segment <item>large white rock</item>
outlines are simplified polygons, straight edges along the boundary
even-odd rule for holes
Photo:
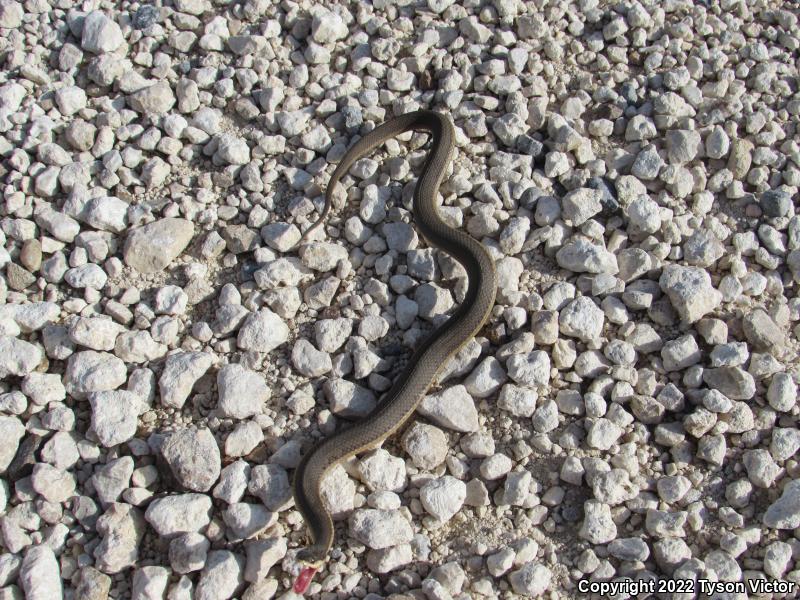
[[[420,490],[420,500],[426,511],[441,522],[446,522],[458,512],[466,499],[466,484],[452,476],[447,475],[427,482]]]
[[[188,493],[159,498],[151,502],[145,513],[145,518],[160,536],[173,536],[185,533],[201,531],[209,522],[212,506],[211,498],[204,494]]]
[[[479,427],[478,414],[472,398],[463,385],[455,385],[435,394],[426,396],[418,408],[419,413],[429,418],[441,426],[460,432],[469,432],[476,431]]]
[[[521,568],[511,573],[508,578],[515,593],[529,597],[540,597],[549,587],[552,575],[549,569],[543,565],[531,563],[528,563]]]
[[[340,15],[332,11],[324,10],[320,10],[314,17],[312,21],[312,37],[314,41],[320,44],[324,44],[334,42],[347,36],[348,32],[347,26]]]
[[[722,302],[722,294],[712,286],[710,276],[705,269],[698,267],[688,267],[671,264],[665,267],[659,280],[660,287],[669,298],[673,306],[681,318],[688,323],[694,323],[716,308]]]
[[[173,474],[180,484],[186,488],[193,491],[204,492],[209,490],[219,478],[221,466],[221,459],[218,445],[212,433],[208,428],[194,429],[186,428],[171,434],[161,448],[161,453],[171,469]]]
[[[63,594],[59,564],[52,549],[44,544],[29,548],[26,552],[21,565],[19,575],[19,582],[24,592],[26,600],[54,600],[62,598]]]
[[[116,340],[118,335],[124,331],[124,327],[109,318],[97,317],[77,317],[72,322],[69,329],[69,335],[71,340],[76,343],[91,349],[99,351],[110,351],[114,350]]]
[[[181,254],[193,237],[194,229],[192,222],[184,219],[169,217],[156,221],[135,229],[128,233],[123,252],[124,259],[127,264],[142,273],[153,273],[163,270],[177,257]]]
[[[38,346],[17,338],[5,335],[0,335],[0,379],[10,375],[17,376],[25,376],[36,368],[42,360],[42,352]]]
[[[113,503],[97,521],[96,528],[97,532],[102,538],[101,543],[94,549],[95,564],[98,569],[109,574],[117,573],[135,564],[138,557],[138,550],[145,527],[140,511],[131,505],[122,503]]]
[[[81,47],[85,50],[98,54],[114,52],[118,48],[124,43],[124,38],[118,24],[112,20],[99,10],[95,10],[86,15],[83,24],[83,28],[81,40]]]
[[[104,391],[115,389],[125,382],[127,375],[127,370],[123,361],[111,354],[104,352],[98,352],[89,350],[73,354],[69,359],[64,379],[67,392],[75,396],[82,397],[91,392]]]
[[[28,333],[39,330],[49,323],[56,321],[61,311],[60,305],[52,302],[34,302],[18,305],[6,305],[1,308],[10,312],[12,317],[20,328],[22,332]]]
[[[793,530],[800,526],[800,480],[795,480],[789,482],[784,488],[781,496],[774,503],[769,506],[764,515],[762,521],[765,526],[775,529],[788,529]]]
[[[215,550],[208,553],[206,563],[200,574],[194,596],[195,600],[222,600],[233,597],[235,592],[242,585],[245,565],[245,561],[243,557],[227,550]]]
[[[139,396],[133,392],[122,390],[105,391],[95,392],[89,395],[89,400],[92,410],[92,428],[101,444],[107,447],[111,447],[125,442],[134,437],[137,428],[139,411],[141,400]]]
[[[65,501],[74,494],[76,485],[75,477],[71,472],[64,471],[46,463],[38,463],[34,466],[31,481],[33,489],[45,499],[49,502],[58,504]]]
[[[281,344],[287,341],[289,336],[289,328],[279,316],[266,307],[247,317],[239,332],[237,339],[237,345],[240,349],[266,353],[271,351]]]
[[[598,339],[602,332],[604,321],[604,313],[588,296],[578,296],[559,312],[559,329],[563,334],[580,339],[586,342]]]
[[[161,80],[153,84],[130,94],[127,99],[129,106],[136,111],[151,116],[160,115],[168,112],[176,104],[176,99],[173,91],[168,81]]]
[[[413,531],[409,522],[399,511],[392,511],[372,509],[358,509],[351,516],[349,520],[349,527],[350,535],[362,543],[373,549],[380,549],[412,541]]]
[[[25,427],[17,417],[0,415],[0,439],[2,439],[0,446],[0,473],[4,473],[7,468],[13,459],[18,449],[19,441],[25,434]]]
[[[167,357],[163,371],[159,381],[159,389],[161,397],[161,403],[165,406],[179,409],[183,407],[195,383],[210,367],[213,360],[211,354],[200,352],[178,352]]]
[[[269,399],[270,393],[263,376],[235,363],[226,365],[218,371],[217,380],[219,397],[218,410],[221,416],[237,419],[245,419],[262,412],[265,404]]]

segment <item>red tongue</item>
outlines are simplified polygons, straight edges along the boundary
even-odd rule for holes
[[[293,588],[294,592],[301,595],[305,593],[309,586],[317,569],[314,567],[309,566],[302,569],[295,582]]]

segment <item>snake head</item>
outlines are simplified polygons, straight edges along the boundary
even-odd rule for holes
[[[297,560],[305,565],[318,569],[322,567],[326,559],[327,549],[323,547],[315,545],[311,545],[297,552],[296,559]]]

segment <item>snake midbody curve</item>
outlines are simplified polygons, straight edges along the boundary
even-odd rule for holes
[[[440,216],[437,207],[437,194],[453,152],[455,132],[449,117],[435,112],[423,110],[399,116],[381,125],[363,137],[349,149],[335,170],[327,187],[325,208],[312,229],[322,222],[329,212],[334,189],[353,163],[392,137],[411,130],[428,132],[432,138],[432,144],[414,192],[413,213],[417,227],[429,244],[447,252],[465,268],[468,279],[468,286],[464,300],[448,321],[429,335],[416,350],[407,365],[370,415],[355,424],[332,435],[310,450],[302,459],[295,472],[293,487],[294,500],[308,527],[312,543],[298,553],[297,558],[314,570],[324,563],[333,543],[334,531],[332,518],[323,501],[320,487],[322,479],[329,470],[349,457],[377,446],[406,422],[413,413],[450,358],[474,337],[488,319],[495,300],[496,277],[493,259],[481,244],[464,232],[447,225]]]

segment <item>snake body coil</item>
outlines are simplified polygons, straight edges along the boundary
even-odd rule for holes
[[[333,542],[334,532],[332,518],[321,497],[320,484],[325,474],[333,467],[349,457],[378,445],[407,421],[450,358],[479,331],[488,318],[495,300],[496,278],[493,259],[480,243],[465,233],[447,225],[440,216],[436,206],[437,194],[454,147],[454,128],[446,116],[430,111],[418,111],[397,117],[379,126],[350,148],[333,173],[326,191],[326,205],[319,219],[312,228],[320,224],[328,214],[335,186],[357,160],[390,138],[410,130],[426,131],[432,135],[432,145],[414,193],[413,211],[417,226],[428,243],[449,253],[465,268],[468,278],[468,287],[464,301],[445,324],[434,331],[416,350],[405,369],[369,416],[352,426],[330,436],[307,453],[296,469],[293,486],[295,504],[302,514],[311,534],[312,544],[299,552],[297,558],[317,569],[325,560]]]

